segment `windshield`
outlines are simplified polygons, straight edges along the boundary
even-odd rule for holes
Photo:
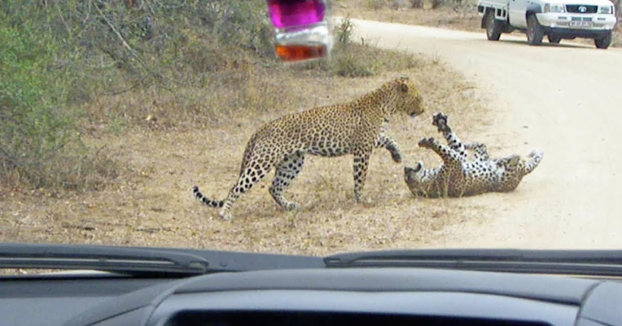
[[[521,13],[474,0],[331,0],[296,1],[256,0],[126,0],[122,1],[88,0],[36,1],[4,0],[0,7],[0,242],[167,247],[314,255],[381,249],[456,248],[599,249],[621,248],[622,200],[617,185],[622,183],[622,154],[618,140],[622,40],[615,20],[620,1],[542,7],[538,14]],[[560,29],[548,21],[555,10],[579,19]]]

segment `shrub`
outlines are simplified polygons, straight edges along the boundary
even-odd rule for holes
[[[146,90],[152,87],[174,90],[180,87],[203,87],[216,80],[220,83],[241,78],[234,77],[230,79],[210,75],[222,67],[252,64],[253,60],[268,63],[272,60],[271,29],[263,0],[197,0],[191,1],[159,0],[126,1],[82,0],[35,1],[5,0],[0,6],[0,111],[0,181],[17,180],[33,187],[83,187],[97,176],[109,177],[116,175],[113,163],[99,152],[82,144],[80,137],[80,122],[85,104],[101,97],[132,91]]]
[[[410,0],[411,7],[415,9],[423,9],[424,7],[424,1],[422,0]]]
[[[73,114],[65,106],[69,101],[68,95],[74,84],[74,74],[69,65],[59,65],[59,46],[53,39],[25,28],[12,27],[5,23],[0,26],[0,75],[0,144],[0,178],[6,181],[10,179],[28,184],[33,187],[60,186],[74,188],[86,186],[87,180],[85,174],[98,173],[94,170],[104,171],[96,163],[100,158],[88,153],[80,144]],[[110,174],[111,170],[104,173]]]
[[[377,10],[381,9],[386,6],[385,0],[366,0],[365,5],[368,9]]]

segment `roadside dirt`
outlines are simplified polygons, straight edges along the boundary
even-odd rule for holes
[[[617,188],[622,180],[622,153],[617,134],[620,127],[622,95],[620,84],[622,51],[617,49],[598,50],[593,47],[574,44],[527,46],[523,37],[503,36],[500,42],[487,41],[483,32],[477,33],[443,30],[432,28],[353,20],[358,35],[383,48],[398,48],[439,57],[470,77],[487,97],[493,123],[486,132],[476,135],[477,140],[502,146],[494,155],[505,155],[513,153],[526,154],[533,148],[541,148],[545,154],[543,162],[535,172],[525,178],[515,193],[493,194],[460,199],[465,205],[484,206],[479,219],[445,228],[446,234],[439,242],[430,243],[430,247],[580,248],[622,248],[622,231],[622,192]]]

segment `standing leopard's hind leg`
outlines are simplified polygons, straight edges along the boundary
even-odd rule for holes
[[[275,201],[285,210],[298,210],[301,206],[297,203],[288,201],[285,197],[284,193],[301,170],[304,163],[304,153],[299,152],[284,156],[286,157],[277,165],[273,181],[269,191]]]
[[[253,186],[264,178],[271,170],[273,165],[269,162],[263,161],[260,163],[255,162],[252,158],[244,161],[238,180],[235,185],[231,189],[227,197],[223,202],[221,210],[219,212],[220,217],[226,220],[232,219],[232,216],[230,212],[231,208],[237,199],[243,194],[249,191]]]

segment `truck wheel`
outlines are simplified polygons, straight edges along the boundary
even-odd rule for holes
[[[548,38],[549,43],[556,44],[560,43],[561,39],[561,37],[557,36],[553,36],[549,35]]]
[[[502,23],[495,19],[494,11],[490,10],[492,11],[488,11],[484,18],[485,22],[486,32],[488,40],[494,41],[498,41],[502,32]]]
[[[528,43],[531,45],[540,45],[542,41],[544,34],[544,30],[539,23],[535,14],[531,14],[528,18],[527,23],[527,33]]]
[[[611,32],[610,32],[605,35],[605,36],[598,38],[595,39],[595,46],[599,49],[607,49],[610,45],[612,40],[612,36]]]

